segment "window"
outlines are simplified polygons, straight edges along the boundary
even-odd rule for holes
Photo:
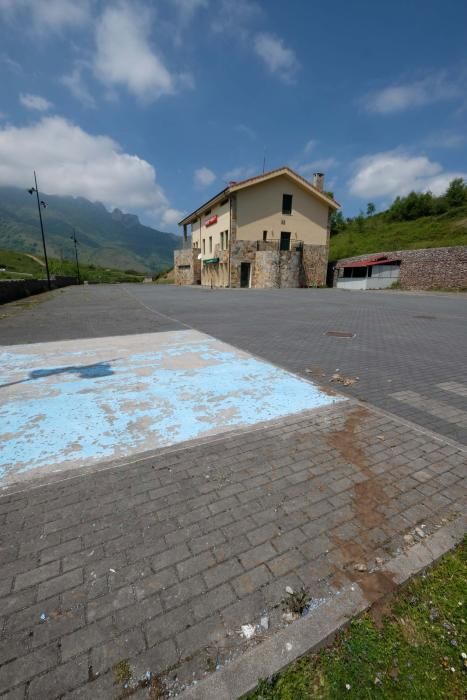
[[[204,255],[206,251],[205,248],[205,240],[203,237],[202,242],[202,249],[203,255]]]
[[[263,231],[263,241],[267,241],[267,231]]]
[[[220,235],[221,246],[221,250],[225,249],[224,248],[224,232],[221,232]]]
[[[212,253],[212,236],[210,236],[209,239],[209,252]]]
[[[289,194],[283,194],[282,205],[282,214],[291,215],[292,213],[292,200],[293,196]]]
[[[229,234],[228,231],[229,230],[225,231],[225,248],[228,249],[228,238]]]
[[[211,212],[211,209],[209,209],[204,212],[204,216],[208,216]]]

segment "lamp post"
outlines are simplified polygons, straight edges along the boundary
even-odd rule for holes
[[[36,193],[39,216],[41,231],[43,247],[46,270],[49,291],[51,289],[51,285],[46,246],[43,223],[41,210],[41,206],[46,208],[45,202],[39,198],[39,192],[38,190],[36,173],[34,170],[35,187],[31,187],[28,191],[31,196]]]
[[[77,271],[78,285],[80,285],[81,284],[80,275],[79,263],[78,258],[77,242],[75,229],[73,229],[73,235],[70,237],[74,244]]]

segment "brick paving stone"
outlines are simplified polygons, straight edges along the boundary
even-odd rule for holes
[[[184,674],[206,660],[213,648],[228,642],[227,632],[237,635],[240,624],[258,622],[262,613],[281,603],[286,587],[306,586],[314,597],[326,596],[337,586],[334,574],[351,565],[354,551],[367,552],[368,561],[401,545],[402,536],[420,522],[434,526],[462,510],[465,493],[465,451],[418,432],[397,420],[346,404],[328,410],[324,418],[312,413],[249,433],[154,456],[150,460],[39,487],[13,502],[0,495],[0,507],[11,520],[0,532],[0,608],[3,624],[0,634],[0,679],[3,691],[23,695],[29,682],[29,700],[33,697],[100,698],[115,698],[111,665],[125,657],[141,671],[161,672],[183,661]],[[359,424],[353,439],[368,458],[365,472],[327,438],[346,427],[346,420],[358,410]],[[358,487],[364,477],[370,488],[372,478],[384,484],[384,499],[375,510],[382,522],[362,522]],[[41,623],[40,614],[45,611],[49,622]],[[101,676],[89,682],[97,670]]]

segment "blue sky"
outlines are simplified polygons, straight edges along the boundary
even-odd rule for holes
[[[260,172],[265,154],[267,170],[287,163],[308,178],[316,168],[326,173],[326,187],[333,190],[346,215],[354,215],[371,200],[380,209],[411,189],[442,191],[453,176],[467,177],[467,3],[463,0],[348,1],[280,0],[0,0],[0,184],[30,186],[32,168],[38,169],[41,188],[49,193],[81,195],[140,215],[141,221],[165,230],[177,230],[176,221],[231,181]]]

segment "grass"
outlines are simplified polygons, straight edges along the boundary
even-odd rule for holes
[[[382,618],[371,611],[351,623],[348,629],[340,634],[332,646],[316,654],[304,657],[272,679],[262,681],[254,692],[245,696],[249,700],[297,700],[355,698],[386,698],[432,700],[444,698],[460,699],[467,697],[467,662],[461,655],[467,653],[466,619],[467,543],[467,538],[463,544],[445,556],[429,570],[411,580],[388,605]]]
[[[0,269],[6,268],[5,272],[0,272],[0,279],[14,279],[45,278],[46,274],[42,257],[37,255],[35,260],[27,254],[8,250],[0,249]],[[80,264],[81,279],[93,283],[142,282],[145,275],[130,271],[125,271],[86,264]],[[76,265],[74,261],[49,258],[49,268],[51,275],[62,276],[76,276]]]
[[[378,214],[364,219],[360,224],[355,220],[342,232],[331,238],[329,259],[333,260],[362,254],[387,251],[448,246],[467,245],[467,206],[462,206],[443,215],[424,217],[412,221],[394,222],[389,221],[385,213]]]

